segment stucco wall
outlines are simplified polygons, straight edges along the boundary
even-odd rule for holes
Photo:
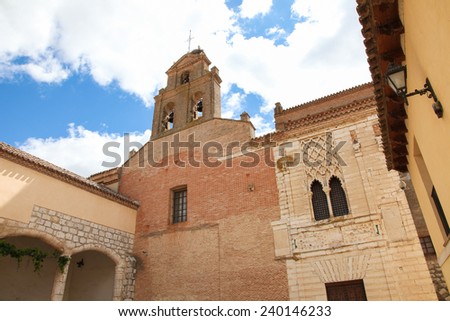
[[[403,1],[403,22],[405,27],[404,46],[406,57],[408,92],[423,88],[425,78],[429,78],[434,90],[444,109],[444,114],[442,118],[437,118],[432,108],[433,100],[426,97],[417,95],[408,99],[410,105],[406,107],[408,117],[407,121],[408,133],[408,167],[433,243],[447,283],[450,283],[450,244],[439,223],[430,195],[433,184],[437,192],[448,222],[450,221],[450,171],[446,170],[450,161],[450,116],[449,111],[450,101],[449,82],[450,66],[448,62],[448,53],[450,49],[450,42],[448,38],[450,7],[449,1],[431,0],[429,1]]]
[[[34,170],[12,162],[6,159],[0,158],[0,216],[6,218],[16,220],[25,223],[29,222],[34,204],[44,207],[60,211],[66,214],[110,227],[130,233],[134,233],[135,226],[136,210],[99,196],[82,189],[56,179]]]

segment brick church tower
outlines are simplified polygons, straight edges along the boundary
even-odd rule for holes
[[[155,106],[152,131],[152,140],[167,134],[168,129],[179,129],[197,124],[199,122],[221,117],[220,85],[221,81],[218,70],[215,66],[209,70],[210,61],[202,49],[197,49],[182,56],[166,73],[168,77],[166,88],[160,90],[158,95],[155,98]]]
[[[137,261],[135,300],[288,300],[287,268],[285,262],[275,259],[273,233],[271,223],[280,218],[276,178],[273,166],[268,166],[264,160],[266,155],[270,155],[270,148],[253,147],[249,144],[254,138],[254,128],[247,113],[243,113],[240,120],[221,119],[220,88],[221,80],[216,67],[209,68],[210,62],[203,50],[197,49],[182,56],[167,72],[167,86],[156,96],[151,140],[128,160],[120,170],[119,192],[139,201],[140,205],[137,214],[133,254]]]

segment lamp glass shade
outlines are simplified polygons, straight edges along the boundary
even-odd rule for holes
[[[404,66],[394,66],[396,67],[392,67],[388,68],[388,70],[386,74],[386,78],[389,85],[394,91],[396,94],[400,96],[405,95],[406,91],[406,70]]]

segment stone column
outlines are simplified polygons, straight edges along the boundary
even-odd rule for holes
[[[70,260],[65,266],[63,271],[62,271],[58,268],[55,276],[52,290],[51,299],[53,301],[60,301],[64,300],[64,295],[66,284],[69,268],[70,264]],[[65,254],[63,255],[67,255],[69,254]]]

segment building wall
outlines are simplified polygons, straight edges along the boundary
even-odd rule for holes
[[[158,168],[142,162],[146,166],[139,166],[138,155],[123,169],[120,184],[120,192],[141,202],[137,218],[134,255],[137,259],[136,300],[288,300],[286,263],[275,259],[271,222],[279,218],[278,198],[274,167],[263,162],[265,151],[270,157],[270,149],[255,149],[253,156],[242,156],[239,147],[235,147],[231,159],[225,156],[211,157],[208,162],[222,161],[219,166],[208,165],[201,159],[205,155],[201,147],[194,150],[194,157],[202,163],[198,167],[190,165],[180,166],[181,162],[187,162],[188,153],[185,147],[175,157],[180,160],[175,163],[172,151],[167,165]],[[251,124],[245,122],[216,119],[179,132],[183,142],[194,131],[203,144],[214,141],[223,147],[225,153],[228,142],[236,142],[240,146],[251,138],[252,130]],[[187,186],[187,222],[170,224],[171,210],[171,189],[178,186]],[[162,137],[154,143],[158,145],[162,141],[173,141],[175,135]]]
[[[281,132],[276,138],[278,147],[275,151],[277,162],[277,180],[280,199],[281,219],[272,223],[275,237],[276,256],[287,261],[290,300],[327,300],[326,284],[331,283],[363,279],[367,300],[436,300],[436,295],[405,195],[398,172],[387,170],[381,144],[379,127],[373,100],[365,109],[352,113],[352,117],[344,116],[326,117],[335,124],[324,126],[322,121]],[[326,191],[326,182],[333,175],[340,179],[346,193],[350,214],[316,221],[313,214],[310,185],[314,178],[323,182]],[[337,152],[342,161],[334,157],[327,163],[327,136],[332,138],[329,148],[341,147]],[[292,159],[305,157],[305,147],[309,145],[314,147],[307,150],[307,162],[303,161],[292,163]],[[366,93],[362,90],[357,100],[363,105]],[[296,120],[295,113],[291,113],[291,119]],[[331,97],[328,106],[334,106]]]
[[[428,77],[438,98],[441,102],[445,113],[441,119],[437,118],[432,108],[433,100],[419,95],[408,98],[409,104],[406,108],[408,116],[407,123],[408,131],[407,135],[408,143],[408,167],[415,190],[432,240],[437,253],[438,260],[448,285],[450,281],[450,246],[449,237],[444,233],[438,217],[434,203],[430,196],[433,185],[437,192],[448,222],[450,222],[450,172],[446,169],[450,159],[450,119],[449,115],[450,97],[448,76],[450,69],[448,62],[448,53],[450,49],[450,43],[447,32],[450,28],[448,17],[450,13],[450,3],[446,1],[433,0],[429,1],[400,1],[400,14],[405,28],[404,41],[404,49],[406,57],[408,92],[423,88],[426,78]]]
[[[135,210],[104,198],[24,166],[15,163],[6,159],[0,158],[0,208],[2,217],[11,219],[26,223],[30,221],[31,216],[34,205],[38,205],[47,208],[59,211],[63,213],[130,233],[134,233],[135,225]]]
[[[84,269],[84,275],[77,280],[92,280],[85,285],[91,289],[89,296],[81,295],[77,299],[132,299],[134,290],[134,259],[129,255],[133,245],[136,210],[92,193],[32,169],[2,158],[0,160],[0,239],[4,239],[19,247],[24,244],[32,248],[44,242],[43,251],[50,247],[66,256],[79,256],[83,257],[83,253],[90,252],[90,259],[85,263],[88,270],[102,262],[107,257],[114,272],[107,281],[112,292],[108,294],[99,287],[91,288],[88,284],[95,284],[94,277],[89,277],[89,273]],[[0,279],[0,297],[9,300],[21,299],[34,300],[38,299],[51,300],[71,299],[70,294],[74,293],[69,281],[70,277],[79,274],[81,270],[76,268],[75,261],[68,264],[62,272],[54,268],[50,271],[44,267],[48,275],[48,282],[42,285],[42,289],[52,289],[43,296],[34,296],[30,290],[26,293],[19,291],[31,286],[39,274],[28,270],[27,265],[17,268],[17,262],[8,257],[1,257],[0,262],[5,271]],[[22,282],[26,274],[28,282]]]

